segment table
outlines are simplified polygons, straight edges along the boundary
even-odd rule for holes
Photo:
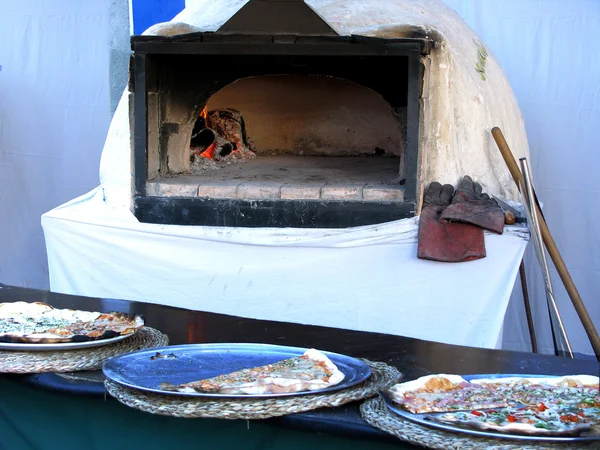
[[[129,211],[111,207],[104,199],[104,190],[99,189],[44,214],[42,220],[48,256],[50,286],[53,291],[77,295],[117,298],[257,319],[290,322],[399,335],[439,342],[488,348],[500,348],[507,309],[521,260],[529,238],[529,230],[522,224],[507,226],[502,235],[485,231],[486,258],[455,264],[417,259],[419,217],[366,226],[334,229],[207,226],[203,227],[139,223]],[[526,326],[514,315],[509,315],[505,326],[520,329]]]
[[[103,384],[70,380],[56,374],[0,375],[0,449],[106,448],[137,448],[143,441],[145,449],[189,446],[193,443],[201,448],[297,449],[318,446],[349,449],[408,449],[415,448],[371,427],[361,419],[357,403],[335,408],[328,408],[261,421],[197,419],[182,419],[151,415],[125,406],[112,399],[105,399]],[[103,311],[119,311],[143,315],[148,325],[168,335],[172,344],[219,342],[248,342],[319,348],[375,361],[382,361],[398,368],[408,380],[438,372],[465,374],[474,373],[573,374],[600,374],[600,364],[592,360],[573,360],[553,356],[450,345],[392,335],[251,319],[123,300],[82,297],[0,285],[0,302],[24,300],[45,302],[61,308],[73,308]],[[115,436],[119,436],[119,444],[115,447]]]

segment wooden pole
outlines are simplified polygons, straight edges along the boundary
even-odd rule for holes
[[[560,253],[554,241],[539,207],[536,202],[532,202],[535,206],[538,216],[540,228],[543,240],[548,252],[554,263],[556,268],[589,339],[597,359],[600,361],[600,338],[580,296]],[[518,187],[524,184],[523,176],[505,139],[501,131],[498,127],[494,127],[491,131],[494,138],[503,157],[514,180]]]

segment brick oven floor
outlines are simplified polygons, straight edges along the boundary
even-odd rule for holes
[[[153,196],[231,198],[258,199],[355,200],[380,202],[385,201],[404,201],[404,188],[397,181],[400,159],[396,157],[343,157],[287,156],[260,156],[255,159],[243,161],[217,169],[208,171],[200,175],[155,179],[147,183],[147,194]]]

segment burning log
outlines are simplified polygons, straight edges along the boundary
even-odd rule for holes
[[[205,128],[194,136],[193,141],[195,145],[192,150],[192,155],[198,155],[210,159],[218,160],[230,154],[233,150],[233,145],[213,130],[210,128]]]
[[[233,145],[233,150],[239,157],[246,158],[252,158],[256,156],[253,150],[253,144],[247,137],[244,121],[240,111],[230,108],[226,108],[209,111],[206,118],[207,126],[213,129]]]
[[[197,156],[217,161],[222,159],[229,155],[242,159],[253,158],[257,155],[252,151],[254,147],[253,143],[247,135],[243,118],[240,112],[232,108],[214,110],[207,112],[205,107],[196,122],[192,134],[192,138],[190,143],[191,151],[190,157],[193,162]]]

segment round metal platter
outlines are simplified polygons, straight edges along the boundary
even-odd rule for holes
[[[398,405],[394,403],[390,396],[382,392],[381,394],[388,409],[405,419],[429,427],[459,433],[477,436],[481,437],[544,442],[558,442],[562,443],[600,441],[600,436],[537,436],[520,434],[492,432],[480,430],[471,429],[438,422],[429,419],[427,413],[416,414],[403,409]],[[497,374],[477,374],[475,375],[461,375],[465,380],[503,378],[515,377],[530,378],[552,378],[552,375]]]
[[[307,395],[337,391],[363,382],[371,375],[371,368],[363,361],[344,355],[323,351],[345,376],[341,383],[324,389],[289,393],[251,395],[245,394],[212,394],[196,392],[177,392],[162,390],[159,385],[165,382],[176,385],[209,378],[247,368],[257,367],[277,362],[288,358],[302,355],[308,349],[264,344],[240,343],[222,343],[218,344],[190,344],[142,350],[112,358],[103,365],[104,375],[113,382],[132,388],[161,394],[198,397],[233,398],[264,398]]]
[[[88,341],[76,342],[52,343],[16,343],[0,342],[0,350],[31,351],[45,351],[68,350],[98,347],[111,344],[133,336],[135,333],[117,336],[112,338],[92,340]]]

